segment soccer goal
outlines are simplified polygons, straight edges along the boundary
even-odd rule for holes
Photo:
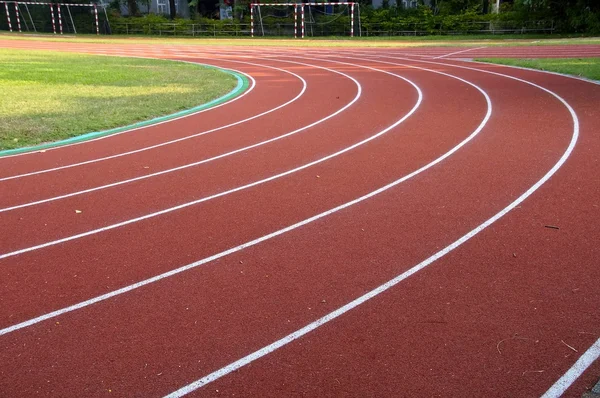
[[[5,17],[0,16],[0,30],[24,32],[51,32],[55,34],[62,34],[93,33],[97,34],[110,32],[108,18],[105,8],[101,6],[103,13],[99,12],[98,5],[92,3],[83,4],[37,2],[11,1],[0,0],[0,10],[4,11]]]
[[[341,2],[337,3],[323,2],[313,3],[254,3],[250,4],[250,32],[252,37],[256,35],[265,36],[291,36],[293,31],[294,38],[310,36],[355,36],[356,31],[361,36],[359,4],[354,2]]]
[[[256,34],[262,36],[287,36],[293,34],[295,38],[298,36],[298,13],[300,6],[298,3],[280,3],[276,4],[264,3],[250,3],[250,32],[252,38]]]

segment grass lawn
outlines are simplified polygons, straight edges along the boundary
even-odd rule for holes
[[[86,133],[118,127],[187,109],[203,104],[228,93],[237,86],[237,79],[232,75],[218,70],[180,62],[86,55],[41,51],[28,51],[0,49],[0,141],[0,150],[10,149],[64,139]]]
[[[145,44],[211,45],[220,46],[279,46],[302,47],[416,47],[439,46],[522,46],[558,45],[581,44],[600,44],[600,37],[575,37],[568,35],[513,34],[509,35],[453,35],[407,36],[383,37],[320,37],[301,39],[294,39],[290,37],[259,37],[251,38],[247,36],[220,38],[177,37],[171,38],[147,36],[131,36],[119,35],[107,36],[85,35],[56,37],[50,34],[39,34],[35,35],[12,33],[2,33],[0,39],[59,41],[70,41],[82,43]]]
[[[499,64],[524,67],[562,73],[572,75],[578,76],[600,81],[600,58],[574,58],[552,59],[495,59],[476,59],[479,61],[495,63]]]

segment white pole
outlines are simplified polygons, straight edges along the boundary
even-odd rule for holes
[[[294,37],[296,40],[297,36],[297,28],[298,12],[297,8],[299,7],[296,5],[294,5]]]
[[[6,2],[4,3],[7,19],[7,20],[10,32],[12,32],[12,26],[9,13],[8,3]]]
[[[54,34],[58,33],[56,31],[56,29],[55,18],[53,5],[54,4],[50,3],[51,16],[53,31]]]
[[[251,37],[254,37],[254,4],[251,4],[250,7],[250,29]]]
[[[95,20],[96,28],[96,34],[98,35],[100,34],[99,25],[99,21],[97,8],[96,4],[93,4]]]
[[[305,37],[305,10],[304,3],[300,3],[302,4],[301,7],[302,7],[301,12],[301,36],[303,40]]]
[[[59,25],[60,34],[62,35],[63,33],[62,17],[61,12],[61,4],[57,4],[57,9]]]
[[[350,11],[351,9],[351,27],[350,36],[353,37],[354,37],[354,3],[352,3],[351,6]]]
[[[16,16],[17,23],[19,32],[22,32],[21,28],[20,15],[18,5],[16,1],[14,4],[14,5]]]
[[[496,8],[495,13],[497,13],[497,15],[500,11],[500,0],[496,0]]]

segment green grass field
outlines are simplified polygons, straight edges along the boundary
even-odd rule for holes
[[[506,65],[524,67],[567,74],[600,81],[600,58],[582,58],[548,59],[495,59],[476,59],[479,61],[488,62]]]
[[[85,35],[56,37],[50,34],[41,34],[35,35],[12,33],[1,33],[0,39],[29,40],[58,41],[72,41],[81,43],[128,44],[166,44],[189,45],[240,46],[279,46],[302,47],[416,47],[439,46],[528,46],[582,44],[600,44],[600,37],[573,37],[569,35],[521,35],[517,34],[509,35],[456,35],[412,36],[380,37],[323,37],[300,39],[294,39],[290,37],[266,38],[259,37],[251,38],[246,36],[222,38],[206,38],[176,37],[172,38],[145,36],[127,36],[121,35],[107,36]]]
[[[233,90],[237,84],[237,79],[228,73],[196,65],[171,61],[83,55],[53,52],[12,50],[0,49],[0,143],[0,150],[9,149],[60,140],[85,133],[118,127],[172,113],[206,103]]]

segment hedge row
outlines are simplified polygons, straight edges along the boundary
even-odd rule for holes
[[[557,32],[566,33],[577,32],[600,33],[600,16],[593,12],[584,13],[568,20],[552,20],[544,13],[526,13],[507,10],[499,14],[490,14],[482,15],[471,9],[456,15],[435,15],[429,7],[421,6],[413,10],[402,10],[398,8],[376,9],[365,5],[361,9],[362,34],[373,35],[422,34],[475,33],[480,32]],[[249,32],[250,22],[247,12],[244,18],[233,20],[218,20],[200,17],[192,19],[176,19],[172,21],[163,16],[149,15],[138,17],[120,17],[114,14],[110,21],[115,33],[192,35],[240,35]],[[316,35],[343,35],[349,32],[350,21],[348,15],[337,15],[331,16],[313,13],[314,23],[308,25]],[[266,8],[263,12],[262,27],[267,35],[282,34],[289,35],[293,29],[294,23],[293,15],[267,16]]]

